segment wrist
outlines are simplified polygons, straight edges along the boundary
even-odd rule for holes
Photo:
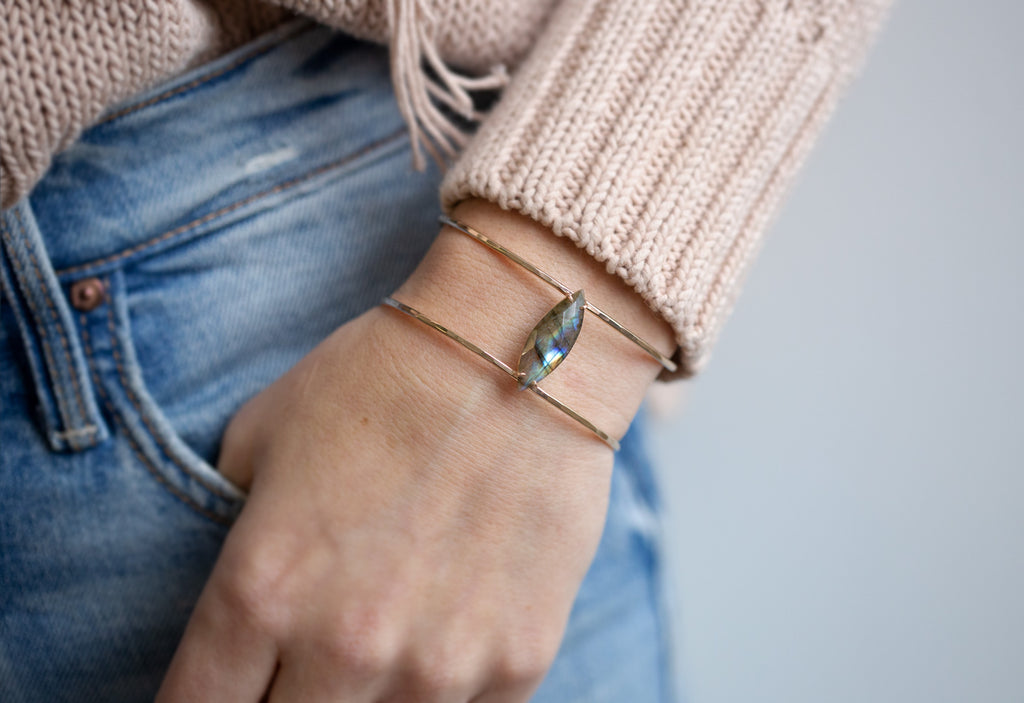
[[[528,271],[465,235],[444,227],[422,264],[396,294],[396,298],[419,309],[514,367],[529,331],[559,299],[560,294]],[[533,220],[482,201],[466,201],[457,208],[453,216],[478,229],[573,288],[585,290],[587,299],[666,354],[673,346],[671,329],[647,307],[638,295],[586,253]],[[539,385],[614,436],[622,436],[649,386],[662,367],[634,343],[588,313],[578,340],[563,364]],[[446,354],[463,367],[475,363],[471,355],[434,332]],[[518,395],[514,383],[497,375],[508,396]],[[498,373],[480,364],[484,373]],[[546,413],[543,408],[534,408],[533,412]]]

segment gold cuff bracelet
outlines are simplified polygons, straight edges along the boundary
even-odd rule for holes
[[[573,295],[572,289],[518,255],[470,226],[442,213],[439,217],[440,224],[449,226],[485,245],[522,267],[568,297]],[[591,303],[586,301],[583,307],[613,328],[642,349],[668,371],[674,373],[678,366],[670,359],[662,354],[652,345],[625,327]]]
[[[537,381],[551,371],[564,357],[568,350],[558,355],[567,333],[575,342],[575,336],[578,332],[578,324],[573,334],[572,330],[544,338],[543,331],[560,307],[576,306],[579,313],[575,316],[578,321],[582,314],[583,292],[579,291],[560,303],[538,323],[527,342],[527,350],[541,349],[538,358],[532,359],[525,349],[520,361],[520,372],[516,371],[500,360],[450,329],[436,322],[414,308],[390,297],[384,298],[383,303],[419,321],[443,334],[494,365],[519,383],[520,389],[528,389],[584,426],[614,450],[619,450],[619,442],[571,408],[537,386]],[[533,368],[536,378],[530,377],[531,373],[526,367]],[[542,353],[549,348],[555,350],[550,354]],[[542,367],[543,371],[537,374],[536,367]],[[566,317],[560,313],[558,317]],[[542,338],[538,341],[539,334]]]

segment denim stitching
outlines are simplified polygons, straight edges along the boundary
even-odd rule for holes
[[[169,460],[185,473],[191,477],[204,488],[220,498],[231,501],[236,499],[232,496],[227,494],[217,487],[208,483],[191,469],[187,465],[183,460],[170,450],[162,438],[162,434],[155,429],[148,415],[143,409],[136,395],[132,390],[122,364],[122,356],[118,350],[118,343],[113,314],[113,304],[108,292],[106,296],[107,318],[107,326],[111,336],[112,351],[122,387],[135,409],[148,429],[151,436]],[[105,278],[105,290],[110,291],[109,278]]]
[[[104,388],[95,366],[87,328],[88,321],[85,315],[80,315],[80,322],[82,329],[82,336],[91,376],[106,410],[128,441],[136,457],[147,470],[167,491],[204,517],[219,524],[230,526],[232,521],[217,514],[202,506],[167,480],[145,455],[132,435],[129,427],[111,401]]]
[[[54,437],[70,441],[70,438],[74,437],[91,435],[97,432],[99,428],[97,425],[89,424],[81,427],[81,428],[52,433]]]
[[[39,337],[42,344],[46,365],[49,370],[50,380],[53,386],[53,391],[57,398],[57,409],[65,428],[70,428],[74,425],[67,416],[67,409],[60,400],[64,393],[51,347],[45,334],[40,334]],[[29,292],[24,290],[24,286],[19,282],[23,290],[23,295],[32,315],[37,319],[41,317]],[[9,257],[18,279],[23,279],[25,275],[24,270],[15,255]],[[0,219],[0,232],[13,248],[13,235],[5,223]],[[68,443],[74,451],[79,448],[74,441],[69,439]]]
[[[82,422],[88,417],[85,406],[77,372],[70,351],[70,347],[54,303],[51,297],[32,245],[28,237],[24,239],[35,272],[36,278],[44,295],[50,314],[58,333],[71,379],[76,401]],[[14,214],[23,233],[25,232],[25,227],[20,210],[16,209]],[[74,450],[81,448],[76,446],[70,437],[67,440]],[[73,428],[69,427],[67,431],[72,432]],[[99,429],[94,427],[94,431]]]
[[[264,198],[291,188],[331,170],[338,168],[396,140],[406,133],[406,127],[402,128],[393,133],[373,142],[355,152],[270,188],[247,197],[141,243],[111,255],[81,264],[65,268],[55,272],[59,276],[64,276],[111,263],[125,258],[175,237],[217,218]]]
[[[17,325],[18,333],[25,339],[24,344],[28,347],[33,324],[27,317],[24,311],[19,309],[17,305],[17,292],[22,286],[21,282],[16,279],[5,276],[0,276],[0,293],[11,301],[11,306]],[[43,387],[49,387],[51,369],[46,365],[53,360],[49,358],[48,350],[44,348],[43,353],[45,358],[38,361],[34,350],[26,350],[33,384]],[[36,392],[40,394],[44,392],[43,388],[39,388]],[[0,229],[4,224],[0,219]],[[4,303],[0,302],[0,307]]]
[[[108,123],[186,92],[226,74],[247,62],[259,57],[304,31],[308,28],[304,25],[294,32],[284,35],[276,42],[260,48],[242,56],[229,64],[209,74],[201,76],[186,84],[168,90],[151,98],[136,104],[128,106],[98,121],[97,125]]]

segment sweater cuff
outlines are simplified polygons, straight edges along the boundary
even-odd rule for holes
[[[703,365],[771,216],[878,27],[889,0],[818,0],[709,2],[617,2],[613,0],[572,0],[562,3],[493,111],[443,181],[441,196],[446,211],[467,197],[482,198],[526,215],[576,243],[635,289],[676,330],[681,375],[691,375]]]

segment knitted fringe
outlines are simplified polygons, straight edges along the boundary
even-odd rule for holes
[[[502,89],[509,81],[505,65],[497,64],[488,75],[477,77],[463,75],[450,69],[440,56],[435,39],[436,16],[423,0],[386,0],[388,22],[391,41],[391,76],[399,109],[408,126],[412,145],[414,169],[425,169],[424,149],[443,168],[466,142],[468,135],[437,103],[444,105],[469,122],[479,122],[483,115],[474,108],[470,91]]]

